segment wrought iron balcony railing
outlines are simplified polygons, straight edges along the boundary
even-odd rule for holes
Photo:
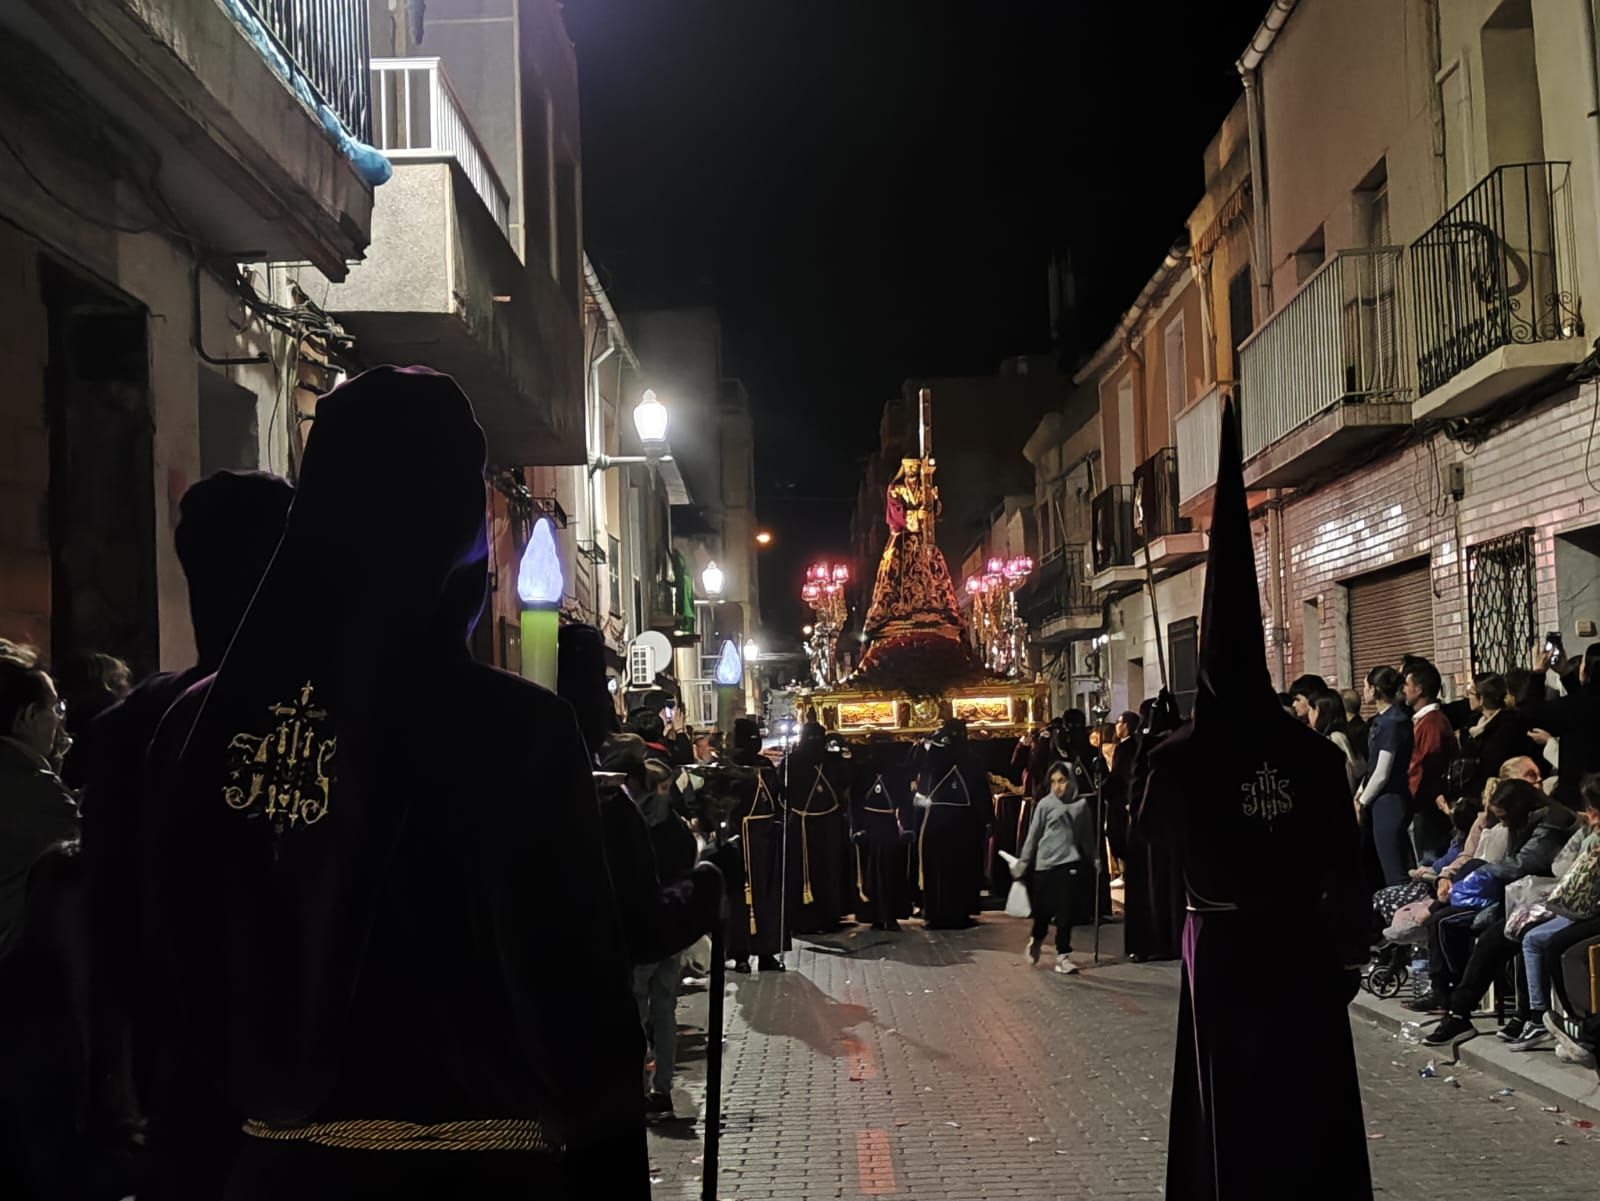
[[[373,86],[377,96],[376,146],[394,160],[452,158],[458,164],[500,229],[509,236],[509,195],[454,92],[438,58],[375,58],[371,63]]]
[[[1091,503],[1092,557],[1094,569],[1097,573],[1114,567],[1132,565],[1135,546],[1133,526],[1132,487],[1119,484],[1109,486],[1096,495]]]
[[[1400,248],[1385,247],[1340,251],[1307,279],[1298,292],[1241,345],[1241,419],[1244,455],[1248,459],[1328,409],[1340,404],[1408,400],[1410,395],[1404,368],[1402,307],[1399,300]]]
[[[367,0],[245,0],[280,48],[301,70],[319,98],[331,108],[354,138],[370,143],[372,139],[369,64],[369,17]]]
[[[1033,576],[1017,593],[1016,598],[1019,614],[1029,622],[1043,622],[1059,616],[1087,616],[1099,613],[1101,605],[1089,584],[1089,547],[1078,543],[1067,543],[1052,549],[1041,558]]]
[[[1058,611],[1071,615],[1085,615],[1099,612],[1100,604],[1089,584],[1089,548],[1080,544],[1068,544],[1058,548],[1052,554],[1059,557],[1062,563],[1061,574],[1055,593]]]
[[[1169,535],[1187,532],[1190,523],[1179,515],[1179,462],[1176,448],[1164,447],[1135,469],[1132,496],[1133,535],[1135,546],[1144,547],[1154,540]]]
[[[1500,347],[1582,337],[1584,331],[1577,278],[1569,163],[1536,162],[1497,167],[1410,246],[1411,275],[1417,333],[1418,386],[1424,395]]]

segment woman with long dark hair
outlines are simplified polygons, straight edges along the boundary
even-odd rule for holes
[[[1314,695],[1311,702],[1312,725],[1316,732],[1329,739],[1344,755],[1347,787],[1353,794],[1365,775],[1365,761],[1352,745],[1346,731],[1346,717],[1343,701],[1339,694],[1330,690],[1324,690]]]

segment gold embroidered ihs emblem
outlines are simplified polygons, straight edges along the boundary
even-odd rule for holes
[[[267,708],[278,723],[266,734],[236,733],[229,742],[229,775],[223,791],[225,801],[231,808],[266,818],[279,833],[298,824],[311,825],[327,814],[333,778],[329,764],[336,752],[338,738],[324,738],[321,731],[327,712],[314,704],[312,683],[306,682],[294,701],[275,703]]]
[[[1293,809],[1294,803],[1292,792],[1286,780],[1279,776],[1277,769],[1268,764],[1263,764],[1256,772],[1254,778],[1241,784],[1240,789],[1243,795],[1242,812],[1244,816],[1260,818],[1269,822]]]

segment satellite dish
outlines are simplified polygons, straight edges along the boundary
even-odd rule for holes
[[[653,686],[657,675],[672,661],[672,648],[669,639],[657,630],[643,632],[628,645],[628,660],[629,686],[637,688]]]

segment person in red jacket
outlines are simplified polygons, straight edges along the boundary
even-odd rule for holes
[[[1446,780],[1449,766],[1459,753],[1458,743],[1450,723],[1439,702],[1441,678],[1437,668],[1425,660],[1417,659],[1407,664],[1403,687],[1404,699],[1412,711],[1413,745],[1409,776],[1413,807],[1412,838],[1418,862],[1429,862],[1439,857],[1448,845],[1451,837],[1450,800],[1446,795]]]

